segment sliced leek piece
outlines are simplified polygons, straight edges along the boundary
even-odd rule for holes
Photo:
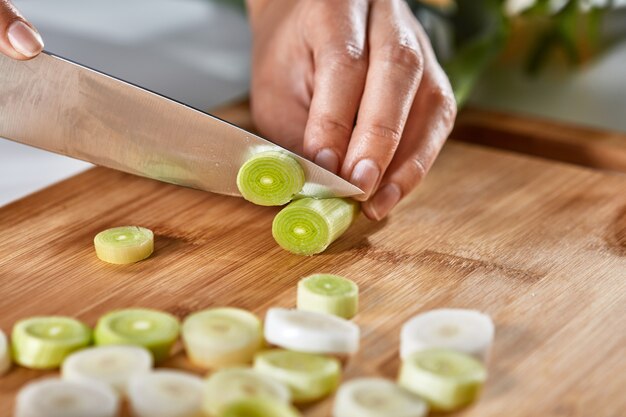
[[[155,362],[160,362],[168,357],[171,349],[179,336],[179,322],[176,317],[161,311],[150,309],[137,308],[118,310],[108,313],[100,318],[95,329],[95,339],[96,345],[136,345],[145,347],[152,352]]]
[[[399,385],[418,395],[427,401],[432,409],[436,411],[453,411],[469,404],[476,400],[480,394],[483,385],[486,380],[487,373],[483,365],[473,357],[463,353],[444,349],[430,349],[416,352],[403,361],[399,376]]]
[[[287,385],[291,391],[293,401],[297,403],[306,403],[320,399],[332,393],[339,384],[341,376],[341,366],[338,360],[334,358],[306,353],[276,349],[263,352],[256,355],[254,363],[254,369]]]
[[[359,290],[357,284],[350,280],[337,275],[327,274],[314,274],[299,281],[297,295],[297,309],[332,314],[347,319],[353,318],[358,313],[358,298]]]
[[[302,190],[305,182],[305,174],[303,169],[296,159],[284,152],[278,151],[265,151],[252,156],[239,170],[237,178],[237,186],[243,197],[254,204],[265,206],[277,206],[286,204],[297,194]]]
[[[202,397],[203,383],[201,378],[185,372],[170,370],[157,370],[150,373],[139,374],[132,377],[128,386],[128,396],[131,409],[134,417],[203,417],[202,406]]]
[[[489,316],[476,310],[458,309],[436,309],[415,316],[404,324],[401,331],[401,358],[405,359],[414,352],[430,348],[445,348],[469,354],[482,361],[487,361],[493,342],[495,330],[493,322]]]
[[[7,373],[11,367],[12,362],[11,357],[11,353],[9,347],[7,338],[5,333],[0,329],[0,376],[1,376]]]
[[[245,398],[232,403],[219,414],[218,417],[301,417],[301,414],[294,408],[282,402],[267,398]]]
[[[332,417],[425,417],[428,412],[428,405],[419,397],[401,388],[393,382],[380,378],[362,378],[352,380],[341,385],[336,395]]]
[[[289,404],[291,399],[291,395],[289,390],[286,385],[268,376],[249,368],[227,368],[214,373],[205,381],[204,390],[203,409],[207,415],[217,415],[222,411],[230,404],[239,400],[252,397],[259,398],[267,398],[285,404]]]
[[[20,365],[34,369],[50,369],[59,367],[65,358],[73,352],[87,346],[91,343],[92,335],[91,329],[79,321],[69,317],[57,316],[49,316],[45,317],[34,317],[22,320],[16,323],[12,332],[12,349],[15,362]]]
[[[347,230],[357,216],[359,209],[358,203],[348,199],[334,198],[318,200],[311,198],[304,198],[292,202],[278,213],[273,222],[272,233],[275,240],[283,249],[298,255],[311,255],[323,252],[327,247]]]
[[[105,230],[97,234],[94,239],[94,244],[97,256],[103,261],[114,264],[127,264],[137,262],[147,258],[152,254],[154,247],[154,236],[152,231],[143,227],[131,226],[125,226]]]
[[[359,326],[352,322],[342,318],[326,314],[300,310],[292,310],[280,308],[270,308],[267,313],[265,323],[265,338],[271,344],[287,349],[303,352],[323,354],[333,354],[342,355],[355,353],[359,349],[360,333]]]
[[[111,345],[93,347],[78,351],[68,356],[62,365],[62,379],[79,382],[94,380],[108,385],[121,395],[126,395],[128,382],[133,375],[149,372],[153,366],[153,358],[150,351],[142,347],[136,346]]]
[[[214,369],[229,366],[247,364],[251,363],[255,353],[260,349],[263,343],[262,326],[261,322],[257,316],[245,310],[234,308],[214,308],[192,314],[185,319],[182,326],[182,334],[185,347],[188,356],[192,362],[202,367]]]
[[[119,409],[119,396],[107,385],[92,381],[85,381],[79,382],[63,380],[56,378],[44,378],[27,384],[19,392],[16,399],[14,417],[113,417],[118,415]]]

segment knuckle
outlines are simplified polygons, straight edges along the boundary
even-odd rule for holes
[[[365,70],[367,66],[366,55],[364,47],[352,41],[337,41],[333,46],[324,48],[324,60],[338,70]]]
[[[410,72],[421,72],[423,67],[423,57],[419,48],[414,42],[400,41],[389,44],[383,48],[383,59],[395,66],[400,67]]]
[[[407,166],[408,175],[407,188],[409,189],[405,189],[404,192],[407,193],[421,182],[425,177],[427,173],[427,170],[425,165],[419,157],[413,157],[409,162]]]
[[[350,137],[353,127],[353,126],[345,121],[331,115],[322,115],[313,119],[313,128],[322,132],[326,135]]]
[[[364,133],[365,137],[371,140],[374,140],[378,142],[386,142],[390,146],[396,146],[400,142],[402,135],[402,131],[400,127],[396,126],[391,126],[380,122],[376,122],[369,125],[366,129]]]
[[[453,94],[449,89],[442,86],[436,86],[428,91],[428,101],[438,108],[442,115],[442,119],[447,126],[450,127],[454,124],[458,110],[456,100]]]

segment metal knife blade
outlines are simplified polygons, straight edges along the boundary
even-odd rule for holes
[[[175,184],[227,195],[240,195],[236,185],[236,176],[241,165],[255,152],[272,149],[279,149],[289,153],[300,162],[305,171],[307,180],[301,195],[316,197],[341,197],[361,195],[362,191],[343,179],[305,159],[282,148],[271,142],[211,115],[131,84],[48,53],[43,53],[32,61],[18,62],[0,55],[0,137],[126,172]]]

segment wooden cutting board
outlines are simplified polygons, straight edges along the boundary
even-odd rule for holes
[[[362,330],[362,348],[345,369],[345,378],[374,374],[395,379],[398,369],[398,338],[401,324],[416,313],[439,307],[479,308],[492,316],[498,328],[488,384],[478,405],[456,414],[468,417],[543,416],[620,417],[626,415],[626,329],[626,177],[459,143],[448,143],[431,174],[415,193],[406,198],[386,222],[372,223],[362,218],[323,255],[302,258],[279,249],[269,231],[276,208],[257,207],[242,200],[169,185],[101,168],[96,168],[0,209],[0,327],[8,332],[16,320],[34,315],[60,314],[74,316],[92,325],[99,316],[111,309],[136,306],[164,309],[182,318],[193,311],[214,306],[237,306],[263,315],[269,306],[294,307],[296,282],[304,276],[318,271],[342,274],[358,282],[361,288],[361,312],[356,319]],[[93,235],[107,227],[132,224],[148,227],[156,232],[156,251],[150,259],[130,266],[113,266],[97,260],[92,245]],[[0,416],[10,416],[14,395],[25,382],[44,375],[40,372],[17,368],[0,380]],[[332,401],[328,400],[304,409],[308,417],[328,416]],[[176,356],[165,365],[192,369],[178,346]]]

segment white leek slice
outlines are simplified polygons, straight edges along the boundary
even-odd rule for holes
[[[153,358],[150,351],[142,347],[136,346],[110,345],[112,346],[99,346],[85,349],[72,354],[62,363],[62,379],[79,382],[95,380],[107,384],[121,395],[126,395],[128,382],[132,376],[150,371],[153,366]]]
[[[94,244],[97,256],[103,261],[114,264],[127,264],[137,262],[146,258],[152,254],[154,247],[154,236],[152,231],[143,227],[131,226],[124,226],[105,230],[97,234],[94,239]]]
[[[332,314],[347,319],[351,319],[357,314],[358,308],[358,298],[359,290],[357,284],[350,280],[340,276],[331,274],[315,274],[299,280],[297,294],[297,307],[301,310],[311,311]]]
[[[202,367],[215,369],[227,366],[240,365],[251,363],[255,353],[260,349],[263,343],[262,325],[260,319],[252,313],[245,310],[234,308],[214,308],[192,314],[183,321],[182,334],[185,347],[188,356],[193,363]]]
[[[265,336],[267,341],[272,344],[283,348],[302,352],[326,354],[337,354],[341,355],[355,353],[359,347],[360,331],[357,324],[341,318],[327,314],[298,310],[292,310],[280,308],[272,308],[267,311],[265,326]]]
[[[428,405],[419,397],[401,388],[393,382],[380,378],[362,378],[352,380],[341,385],[336,395],[332,417],[425,417],[428,412]]]
[[[128,386],[128,397],[133,416],[138,417],[199,417],[203,416],[202,407],[202,399],[203,383],[201,378],[185,372],[170,370],[157,370],[151,373],[139,374],[132,377]]]
[[[209,415],[218,415],[225,407],[234,402],[246,398],[268,398],[284,404],[289,404],[291,399],[291,395],[287,386],[273,378],[258,372],[250,368],[226,368],[218,371],[212,374],[205,382],[204,391],[203,409]]]
[[[0,328],[0,376],[1,376],[7,373],[11,367],[12,362],[11,359],[11,355],[6,335]]]
[[[16,399],[14,417],[113,417],[118,415],[119,409],[119,396],[107,385],[92,381],[83,381],[79,383],[55,378],[45,378],[27,384],[19,392]]]
[[[493,322],[489,316],[478,311],[465,309],[436,309],[415,316],[404,324],[401,331],[401,344],[400,348],[401,358],[405,359],[414,352],[431,348],[445,348],[465,353],[473,356],[479,360],[486,362],[492,347],[495,330]]]
[[[454,411],[471,403],[477,399],[487,378],[487,373],[483,365],[473,357],[456,351],[434,348],[414,353],[403,361],[399,376],[399,385],[426,400],[434,411]]]

